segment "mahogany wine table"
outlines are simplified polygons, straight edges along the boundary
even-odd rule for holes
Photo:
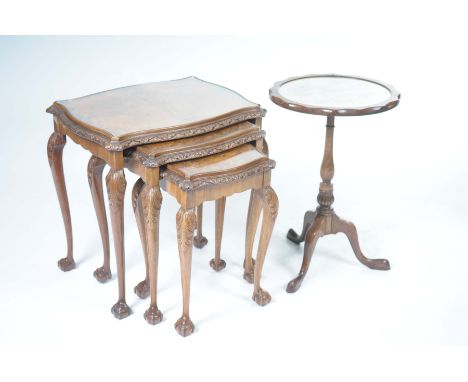
[[[270,90],[270,97],[273,102],[284,108],[303,113],[327,116],[325,147],[320,173],[322,180],[317,198],[318,206],[315,211],[306,211],[301,234],[297,234],[292,228],[287,235],[288,239],[298,244],[305,241],[303,262],[298,276],[289,282],[286,290],[291,294],[299,289],[308,269],[315,246],[320,237],[341,232],[347,236],[358,260],[369,268],[381,270],[390,270],[390,265],[387,259],[369,259],[363,255],[359,245],[357,231],[354,224],[338,217],[332,207],[334,201],[332,179],[334,174],[333,147],[334,121],[336,116],[359,116],[384,112],[397,106],[401,95],[392,87],[377,81],[356,77],[337,75],[307,75],[276,82]]]

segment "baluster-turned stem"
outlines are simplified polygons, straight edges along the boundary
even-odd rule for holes
[[[318,211],[319,215],[328,215],[333,213],[332,205],[334,201],[332,180],[334,175],[333,148],[334,118],[334,116],[327,116],[326,135],[324,154],[321,166],[320,173],[322,180],[320,184],[317,200],[319,204]]]

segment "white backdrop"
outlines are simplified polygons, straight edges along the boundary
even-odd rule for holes
[[[400,361],[409,363],[416,347],[468,344],[468,197],[468,165],[466,124],[463,111],[466,106],[466,59],[454,53],[452,39],[419,40],[396,30],[392,39],[381,43],[379,35],[370,35],[366,44],[352,44],[347,39],[302,37],[0,37],[0,104],[2,108],[2,173],[0,231],[2,246],[0,265],[0,342],[7,352],[29,360],[35,368],[68,372],[77,365],[95,366],[95,376],[138,376],[138,361],[154,361],[153,378],[173,376],[212,379],[222,371],[224,380],[261,375],[289,378],[323,367],[333,374],[335,354],[341,354],[345,369],[360,358],[356,346],[368,348],[364,356],[385,370],[393,360],[379,358],[381,346],[399,346]],[[64,167],[72,216],[76,270],[62,274],[55,262],[66,254],[66,242],[59,208],[46,156],[46,142],[52,130],[52,118],[44,111],[54,100],[71,98],[131,84],[193,76],[229,87],[269,110],[264,121],[271,157],[278,162],[271,181],[279,196],[280,210],[264,268],[263,285],[272,295],[272,303],[260,308],[251,299],[252,287],[242,279],[243,242],[249,194],[232,196],[227,201],[222,254],[228,267],[218,275],[207,265],[214,252],[214,203],[205,204],[204,231],[210,243],[203,249],[193,251],[191,314],[197,331],[187,339],[179,336],[172,326],[181,313],[181,295],[175,225],[176,202],[165,193],[161,215],[159,305],[165,320],[153,328],[144,321],[143,314],[149,303],[134,296],[133,287],[143,277],[144,265],[129,195],[136,177],[128,172],[125,217],[127,300],[135,314],[119,322],[109,312],[117,297],[116,269],[112,250],[113,281],[100,286],[91,275],[102,262],[102,251],[86,175],[89,154],[69,140],[64,151]],[[344,234],[319,239],[307,277],[298,293],[286,294],[286,283],[298,273],[304,248],[288,242],[285,236],[289,227],[300,228],[305,210],[315,208],[325,131],[325,117],[295,113],[278,107],[269,100],[268,91],[273,82],[295,75],[330,72],[365,76],[393,84],[403,94],[398,108],[374,116],[337,118],[335,136],[335,211],[356,224],[365,256],[390,259],[390,272],[373,271],[358,263]],[[320,366],[309,361],[309,347],[330,355]],[[13,376],[23,375],[26,369],[17,369]]]

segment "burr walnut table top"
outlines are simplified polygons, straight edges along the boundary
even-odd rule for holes
[[[247,120],[263,116],[264,112],[259,105],[249,101],[237,93],[224,87],[201,80],[194,76],[177,80],[143,84],[114,89],[70,100],[56,101],[48,110],[76,134],[87,140],[93,141],[111,151],[121,151],[127,148],[148,143],[166,141],[201,134]]]
[[[256,167],[262,164],[272,163],[265,154],[259,152],[253,145],[246,144],[236,148],[214,155],[188,161],[174,163],[167,166],[167,172],[173,173],[184,179],[192,181],[202,178],[222,175],[223,176],[246,170],[252,167]]]
[[[327,74],[325,75],[309,75],[297,77],[292,77],[282,81],[276,82],[270,90],[270,97],[273,102],[282,107],[304,113],[332,116],[348,116],[374,114],[389,110],[397,106],[401,95],[391,86],[381,82],[360,77]]]

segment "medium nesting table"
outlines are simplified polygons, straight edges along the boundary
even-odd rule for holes
[[[369,268],[381,270],[390,270],[390,265],[387,259],[370,259],[364,256],[359,246],[357,231],[354,224],[338,217],[332,207],[334,201],[332,179],[334,174],[333,147],[334,121],[336,116],[360,116],[384,112],[397,106],[401,95],[392,87],[380,82],[364,78],[329,74],[331,75],[309,75],[289,78],[275,83],[270,90],[270,98],[276,104],[286,109],[309,114],[327,116],[325,147],[320,173],[322,180],[317,198],[318,206],[315,211],[306,211],[301,234],[297,234],[293,229],[289,230],[287,237],[293,242],[298,244],[305,241],[303,262],[298,276],[288,283],[287,292],[292,293],[299,289],[307,272],[316,243],[320,237],[341,232],[347,236],[358,260]]]

